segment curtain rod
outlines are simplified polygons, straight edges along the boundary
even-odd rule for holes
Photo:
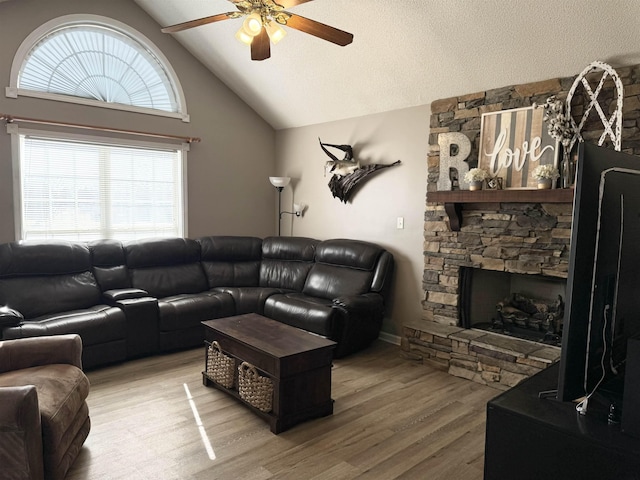
[[[69,127],[115,133],[122,133],[126,134],[169,139],[180,140],[187,143],[197,143],[201,141],[201,138],[195,137],[189,137],[167,134],[161,134],[139,131],[121,129],[81,124],[65,122],[61,122],[16,116],[0,113],[0,120],[4,120],[8,123],[19,122],[23,122],[43,125]]]

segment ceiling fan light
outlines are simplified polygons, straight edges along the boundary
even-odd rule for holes
[[[266,29],[271,41],[275,45],[286,36],[287,32],[281,27],[273,22],[271,22],[265,26]]]
[[[251,45],[252,42],[254,37],[250,36],[245,33],[243,28],[240,28],[236,33],[235,35],[236,39],[243,43],[247,45]]]
[[[242,29],[246,35],[253,37],[257,36],[262,30],[262,20],[261,16],[257,13],[252,13],[246,17],[243,23]]]

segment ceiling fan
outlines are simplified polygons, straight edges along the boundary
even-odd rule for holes
[[[264,60],[270,58],[270,42],[276,43],[283,38],[286,32],[280,25],[286,26],[312,35],[341,46],[345,46],[353,42],[353,34],[286,11],[285,9],[309,2],[314,0],[227,0],[235,5],[238,10],[206,17],[166,27],[160,30],[164,33],[174,33],[195,27],[225,20],[246,17],[241,28],[236,34],[236,38],[251,46],[251,60]]]

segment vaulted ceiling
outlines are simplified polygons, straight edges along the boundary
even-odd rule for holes
[[[354,33],[352,45],[341,47],[286,27],[288,35],[271,49],[271,58],[262,62],[251,61],[249,48],[233,37],[243,21],[236,19],[202,26],[172,35],[276,129],[292,128],[426,104],[438,99],[555,77],[575,75],[594,60],[604,61],[615,67],[640,63],[640,2],[636,0],[539,0],[534,2],[522,0],[315,0],[290,8],[290,12]],[[163,26],[236,10],[228,0],[133,0]]]

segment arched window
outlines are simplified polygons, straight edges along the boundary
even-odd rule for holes
[[[11,83],[6,92],[7,97],[29,96],[179,118],[188,122],[183,92],[174,71],[162,53],[142,34],[115,20],[92,15],[71,15],[58,18],[44,24],[25,39],[15,56],[11,73]]]

